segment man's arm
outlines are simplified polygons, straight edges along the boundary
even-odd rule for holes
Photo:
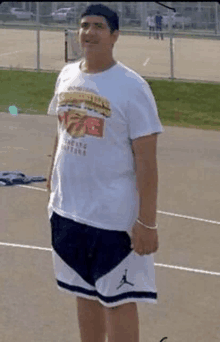
[[[132,141],[132,147],[134,155],[136,170],[137,186],[140,198],[140,202],[139,219],[145,224],[151,226],[155,226],[156,215],[157,193],[158,180],[157,165],[156,152],[157,138],[157,134],[153,134],[153,135],[141,137],[136,139]]]
[[[51,189],[51,179],[54,163],[54,161],[57,149],[58,143],[58,133],[55,138],[54,149],[53,147],[52,158],[51,165],[49,170],[49,174],[47,184],[47,188],[49,191],[50,193]]]
[[[156,225],[156,217],[157,195],[158,183],[157,160],[156,156],[157,134],[152,134],[154,135],[145,136],[132,140],[132,148],[134,155],[136,171],[137,187],[140,199],[139,214],[138,219],[146,225],[152,227]],[[158,248],[158,243],[157,230],[148,229],[136,222],[133,228],[133,240],[134,250],[139,254],[149,254],[155,252]]]

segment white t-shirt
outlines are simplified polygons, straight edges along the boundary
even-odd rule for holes
[[[148,24],[148,26],[153,27],[155,27],[155,17],[153,16],[148,16],[146,20]]]
[[[106,71],[94,74],[83,73],[80,69],[80,60],[65,66],[58,77],[54,96],[48,109],[48,115],[58,115],[58,144],[51,181],[51,194],[48,208],[49,218],[53,210],[60,215],[91,226],[104,229],[130,232],[138,215],[139,203],[139,197],[136,187],[136,180],[134,159],[131,147],[132,139],[155,133],[161,133],[163,129],[158,116],[155,100],[148,84],[135,72],[119,62]]]

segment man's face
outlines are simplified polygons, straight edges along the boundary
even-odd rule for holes
[[[81,19],[79,34],[79,41],[82,49],[86,54],[90,53],[94,54],[95,53],[112,53],[113,45],[117,40],[119,32],[115,30],[111,35],[110,30],[107,22],[104,17],[100,16],[86,16]]]

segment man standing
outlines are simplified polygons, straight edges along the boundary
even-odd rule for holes
[[[159,30],[161,33],[160,32],[161,37],[161,40],[163,40],[162,25],[163,17],[161,16],[159,11],[158,10],[156,17],[155,16],[156,30],[156,39],[159,39]]]
[[[113,48],[119,36],[118,14],[103,5],[90,5],[81,16],[79,39],[83,55],[81,60],[67,65],[63,68],[57,80],[54,96],[47,113],[58,116],[58,132],[56,137],[51,167],[47,186],[50,193],[48,211],[51,224],[54,271],[58,288],[76,295],[79,325],[82,342],[104,342],[107,333],[109,342],[139,342],[139,324],[137,308],[137,302],[157,303],[157,293],[155,281],[153,253],[158,250],[158,240],[156,218],[157,186],[158,180],[156,150],[158,133],[163,131],[158,115],[155,100],[148,84],[135,72],[113,58]]]
[[[152,31],[152,35],[154,38],[155,24],[155,18],[152,13],[151,15],[147,17],[147,21],[146,19],[149,29],[149,39],[151,39],[151,33]]]

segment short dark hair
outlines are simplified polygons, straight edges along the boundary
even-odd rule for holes
[[[87,7],[85,11],[81,14],[81,19],[86,16],[92,16],[90,15],[98,16],[104,16],[110,28],[110,32],[112,33],[116,30],[119,30],[119,19],[117,13],[106,6],[101,4],[95,4]]]

